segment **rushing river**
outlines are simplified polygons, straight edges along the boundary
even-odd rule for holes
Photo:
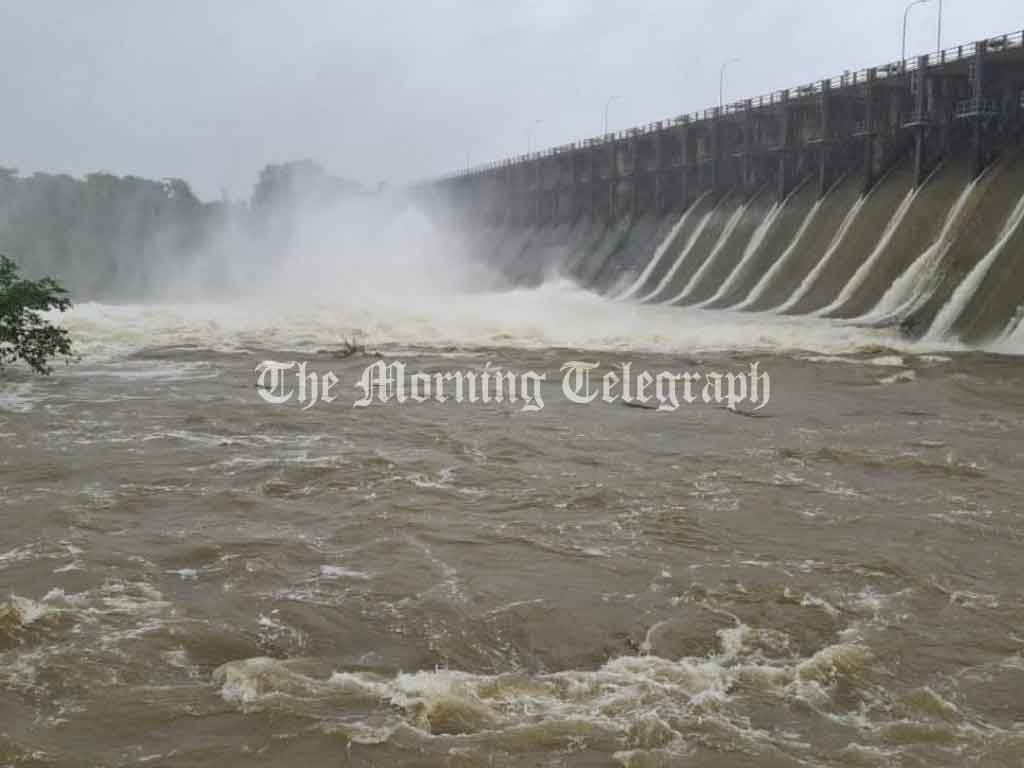
[[[619,304],[551,283],[537,290],[346,307],[338,303],[115,306],[82,304],[67,319],[82,358],[45,379],[11,368],[0,389],[0,765],[321,766],[1019,766],[1024,755],[1024,621],[1020,561],[1024,503],[1024,367],[1014,355],[904,345],[894,334],[821,320]],[[561,366],[572,359],[643,370],[741,370],[755,361],[771,376],[772,401],[757,413],[696,403],[668,412],[605,403],[573,404],[563,394]],[[363,369],[380,358],[431,372],[487,366],[546,374],[543,409],[533,413],[509,403],[352,406]],[[264,402],[254,368],[265,359],[304,361],[339,378],[337,401],[310,408]],[[352,335],[366,343],[366,354],[339,351]]]

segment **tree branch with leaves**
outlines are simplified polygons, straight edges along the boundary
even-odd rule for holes
[[[38,373],[46,375],[52,372],[50,361],[59,356],[70,362],[72,355],[72,343],[68,330],[52,325],[41,313],[53,310],[62,312],[71,308],[72,304],[67,291],[52,278],[46,277],[36,281],[21,278],[16,263],[0,253],[0,368],[21,359]]]

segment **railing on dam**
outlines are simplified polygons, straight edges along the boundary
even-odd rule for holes
[[[975,57],[977,43],[952,47],[923,56],[892,62],[875,67],[862,69],[787,90],[780,90],[751,99],[738,100],[725,105],[685,114],[640,126],[561,145],[531,153],[514,156],[450,173],[428,180],[434,182],[476,175],[515,165],[556,156],[583,149],[612,144],[618,141],[717,118],[775,106],[817,96],[825,92],[860,86],[892,78],[904,78],[916,72],[924,65],[929,68],[946,66]],[[1024,30],[987,39],[984,43],[988,51],[995,54],[1024,47]]]

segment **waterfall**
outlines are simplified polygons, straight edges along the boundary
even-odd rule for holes
[[[950,299],[939,312],[924,337],[929,340],[937,340],[946,336],[963,313],[992,266],[1024,219],[1024,195],[1022,195],[1017,205],[1008,218],[996,242],[983,259],[980,260],[954,292]]]
[[[744,203],[738,207],[731,217],[711,252],[703,264],[692,277],[687,285],[677,296],[665,303],[674,304],[684,299],[693,289],[711,267],[715,259],[729,240],[747,210],[749,203]]]
[[[924,283],[935,271],[942,258],[952,245],[952,232],[980,179],[976,179],[966,186],[947,216],[942,230],[936,239],[893,283],[872,311],[863,316],[860,321],[872,323],[887,323],[907,314],[914,308],[910,304],[919,305],[929,298],[931,291],[924,292]]]
[[[746,248],[740,261],[716,293],[710,298],[697,306],[703,306],[713,303],[727,294],[742,277],[746,264],[757,254],[767,234],[770,230],[779,214],[785,206],[785,202],[782,204],[774,203],[758,226]]]
[[[825,316],[840,309],[863,283],[886,251],[893,237],[900,227],[922,187],[920,186],[913,189],[906,195],[887,225],[880,239],[872,252],[856,271],[833,302],[813,314],[817,316]]]
[[[674,276],[685,261],[705,230],[714,215],[716,215],[721,204],[720,202],[715,208],[704,215],[687,242],[673,266],[660,282],[658,286],[639,301],[646,303],[657,297],[671,281]]]
[[[735,307],[736,310],[742,310],[758,301],[777,273],[784,269],[804,237],[809,227],[816,218],[821,208],[824,199],[818,199],[813,205],[795,235],[793,240],[779,258],[762,277],[750,292],[748,296]]]
[[[675,241],[680,231],[684,227],[694,211],[710,193],[706,192],[686,209],[656,250],[647,266],[633,284],[617,296],[615,300],[624,300],[632,298],[639,291]]]
[[[793,295],[780,307],[776,311],[780,313],[784,313],[799,302],[809,292],[836,252],[850,229],[858,217],[868,197],[862,194],[851,207],[838,230],[834,236],[821,260],[811,271],[797,288]]]

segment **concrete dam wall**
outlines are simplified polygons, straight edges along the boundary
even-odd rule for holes
[[[590,290],[621,300],[826,317],[901,328],[909,336],[983,343],[1024,331],[1024,34],[1018,32],[661,122],[472,169],[418,186],[417,192],[441,221],[459,230],[477,253],[516,284],[533,285],[555,276],[568,277]]]

